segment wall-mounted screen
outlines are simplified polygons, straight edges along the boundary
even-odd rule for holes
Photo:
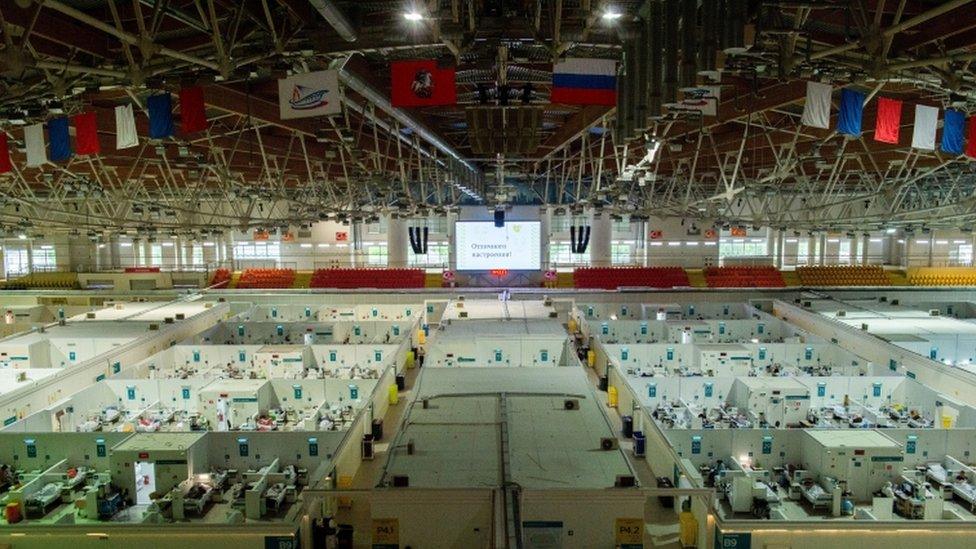
[[[506,221],[502,227],[496,227],[493,221],[463,221],[455,223],[456,267],[460,271],[492,270],[497,269],[520,270],[539,270],[541,266],[541,226],[539,221]]]

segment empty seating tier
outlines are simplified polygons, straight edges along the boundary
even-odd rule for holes
[[[225,268],[220,268],[215,271],[210,279],[209,286],[215,288],[226,288],[231,278],[232,274],[230,270]]]
[[[779,270],[771,266],[728,266],[724,267],[708,267],[704,272],[708,287],[737,288],[765,288],[784,287],[785,283]]]
[[[314,272],[310,284],[310,288],[331,288],[344,289],[367,288],[400,289],[413,288],[424,288],[426,283],[425,271],[421,269],[357,269],[335,268],[333,269],[319,269]]]
[[[615,289],[619,287],[648,287],[661,288],[686,287],[690,285],[687,273],[680,267],[606,268],[594,267],[592,268],[579,268],[574,271],[574,283],[576,288],[593,289]]]
[[[802,284],[806,286],[890,286],[890,280],[883,268],[879,266],[813,266],[811,267],[798,267],[796,271]]]
[[[237,289],[271,289],[290,288],[294,285],[295,273],[293,269],[247,269],[243,271],[237,284]]]
[[[64,272],[42,272],[29,274],[22,277],[7,281],[4,286],[5,289],[73,289],[79,287],[77,274]]]
[[[909,284],[917,286],[976,286],[976,268],[968,267],[920,267],[916,268],[910,268],[907,273]]]

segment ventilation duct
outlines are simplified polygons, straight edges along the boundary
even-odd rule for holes
[[[662,91],[664,55],[663,48],[664,28],[661,1],[651,0],[649,4],[649,10],[647,20],[649,26],[647,43],[650,57],[650,63],[649,84],[648,88],[649,94],[647,113],[648,117],[660,117],[662,113]]]
[[[681,87],[691,87],[695,85],[698,71],[697,63],[698,59],[697,30],[696,20],[697,16],[697,0],[682,0],[681,5],[682,12],[681,16],[682,20],[682,54]]]
[[[631,50],[629,37],[624,37],[623,52],[620,75],[617,80],[617,85],[618,91],[617,96],[615,134],[615,138],[618,143],[622,143],[629,135],[629,130],[630,114],[629,109],[631,102],[629,97],[630,93],[629,76],[627,72],[630,64],[629,59]]]
[[[723,29],[722,35],[726,39],[722,49],[727,53],[734,51],[743,49],[745,45],[744,30],[746,15],[746,7],[745,0],[724,0],[725,8],[722,21]]]
[[[635,105],[634,128],[639,131],[647,127],[648,105],[648,89],[650,48],[648,46],[648,39],[649,27],[648,18],[645,17],[639,21],[637,28],[637,34],[634,41],[637,55],[636,68],[638,72],[634,99]]]
[[[629,38],[626,44],[627,57],[628,121],[625,139],[629,139],[634,136],[638,127],[643,125],[641,121],[643,100],[643,92],[640,87],[641,77],[642,72],[646,73],[646,68],[641,67],[638,59],[641,44],[639,28],[636,24],[633,28],[629,29]]]
[[[702,5],[702,41],[699,60],[699,70],[704,71],[714,71],[716,67],[716,56],[718,43],[719,9],[719,0],[703,0]]]
[[[335,5],[331,0],[308,0],[315,9],[333,28],[343,39],[349,42],[354,42],[358,39],[352,24],[340,10]]]
[[[665,1],[664,6],[665,31],[664,36],[665,45],[664,82],[662,99],[664,103],[674,103],[677,97],[678,77],[679,22],[679,12],[680,4],[676,1]]]

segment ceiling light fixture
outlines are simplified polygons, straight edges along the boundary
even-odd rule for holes
[[[602,18],[605,20],[610,21],[614,21],[621,18],[623,14],[615,10],[615,8],[609,8],[603,13]]]
[[[418,12],[415,11],[405,12],[404,16],[408,21],[415,22],[421,21],[424,17]]]

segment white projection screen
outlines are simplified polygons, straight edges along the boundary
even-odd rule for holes
[[[517,270],[539,270],[541,266],[541,225],[539,221],[506,221],[503,227],[496,227],[493,221],[458,221],[455,226],[455,242],[456,266],[458,271],[483,271],[500,269]]]

